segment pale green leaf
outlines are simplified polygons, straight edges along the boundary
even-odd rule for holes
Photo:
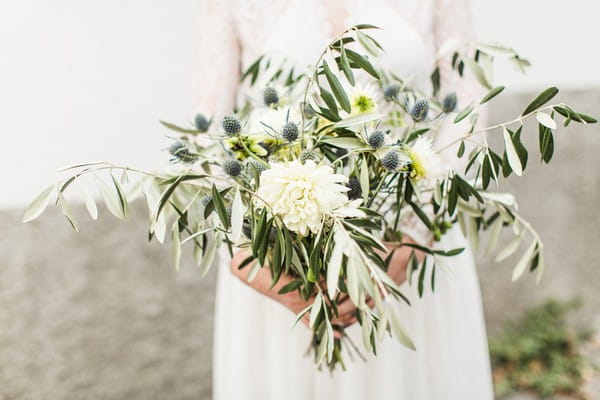
[[[519,279],[525,271],[531,259],[535,254],[537,243],[534,239],[529,247],[522,256],[513,271],[512,280],[515,281]]]
[[[513,142],[507,129],[503,126],[503,131],[504,143],[507,155],[509,165],[513,171],[517,176],[521,176],[523,171],[522,172],[522,167],[521,162]]]
[[[97,176],[95,176],[97,186],[102,197],[107,207],[112,214],[121,219],[126,219],[121,206],[119,195],[112,189],[101,179]]]
[[[334,146],[339,147],[350,150],[355,149],[365,148],[365,144],[359,139],[355,137],[323,137],[320,141]]]
[[[383,114],[375,113],[367,113],[363,114],[360,114],[343,119],[337,122],[333,126],[333,128],[352,127],[357,125],[361,125],[373,121],[380,120],[383,116]]]
[[[490,231],[488,245],[485,252],[486,256],[490,254],[494,251],[496,247],[502,231],[503,225],[503,221],[501,217],[498,217],[491,226]]]
[[[96,204],[91,194],[87,190],[83,189],[81,191],[84,199],[86,208],[93,220],[97,220],[98,216],[98,212]]]
[[[495,258],[495,262],[500,262],[509,257],[517,250],[520,245],[523,238],[524,237],[520,235],[514,237],[497,255]]]
[[[556,123],[552,117],[546,113],[541,112],[537,112],[536,114],[536,118],[540,124],[541,124],[546,127],[551,129],[554,130],[558,127]]]
[[[205,276],[210,269],[212,265],[215,258],[216,253],[221,241],[221,232],[217,232],[214,236],[212,240],[209,244],[204,254],[201,265],[201,277]],[[259,265],[258,262],[255,262],[256,265]]]
[[[317,296],[316,296],[312,306],[309,318],[309,327],[312,328],[321,310],[323,297],[321,292],[320,294],[320,291]]]
[[[39,217],[47,207],[49,203],[50,198],[55,188],[55,185],[51,185],[42,191],[29,205],[26,209],[22,221],[24,223],[29,222]]]
[[[235,243],[239,240],[241,236],[244,217],[245,212],[245,208],[241,197],[240,190],[237,190],[235,194],[234,199],[232,203],[231,220],[231,241]]]
[[[392,331],[397,340],[403,345],[412,350],[416,350],[414,343],[410,337],[409,337],[399,319],[397,314],[390,304],[390,311],[389,309],[390,316],[390,320]]]

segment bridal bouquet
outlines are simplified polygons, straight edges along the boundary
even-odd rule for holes
[[[241,79],[258,94],[217,122],[199,114],[189,128],[163,122],[176,136],[168,150],[174,165],[167,170],[154,173],[103,163],[79,164],[65,170],[68,175],[42,192],[25,211],[24,222],[40,216],[52,197],[74,228],[78,228],[63,194],[83,175],[92,174],[107,208],[118,218],[127,218],[129,201],[141,194],[146,198],[150,216],[149,239],[170,237],[175,268],[179,268],[183,247],[190,246],[202,276],[210,269],[219,246],[226,245],[232,255],[236,248],[246,249],[248,256],[241,264],[250,281],[262,267],[269,269],[274,287],[283,274],[293,278],[279,293],[297,291],[306,299],[315,299],[296,319],[309,318],[315,362],[333,368],[342,363],[345,352],[358,351],[341,328],[331,323],[338,314],[337,304],[348,296],[356,307],[365,349],[375,354],[378,339],[388,332],[408,347],[415,348],[394,310],[395,302],[409,303],[397,283],[386,274],[395,245],[412,247],[407,276],[421,296],[425,290],[435,290],[436,270],[446,268],[444,259],[460,254],[464,248],[441,249],[433,245],[456,223],[477,250],[481,231],[489,231],[487,251],[494,252],[503,229],[511,232],[514,238],[494,256],[499,261],[513,254],[525,240],[530,241],[513,271],[513,279],[534,270],[539,278],[543,270],[543,244],[533,228],[518,213],[513,195],[489,190],[505,177],[524,173],[531,154],[521,140],[524,120],[537,118],[540,159],[547,164],[552,159],[557,122],[590,124],[597,121],[561,103],[549,104],[559,90],[553,87],[541,92],[514,120],[484,128],[477,126],[479,108],[504,90],[489,83],[491,61],[502,57],[522,69],[529,64],[510,48],[475,43],[470,53],[449,49],[453,74],[472,74],[488,93],[470,104],[457,97],[452,87],[440,87],[440,71],[436,68],[431,75],[432,89],[427,92],[376,63],[383,49],[368,32],[374,25],[354,25],[326,47],[312,68],[299,72],[285,62],[262,57],[250,66]],[[432,239],[403,242],[402,225],[412,218]],[[439,144],[435,139],[440,131],[458,127],[464,132],[454,141]],[[498,149],[489,146],[486,135],[502,135],[503,143]],[[86,206],[94,219],[98,210],[91,196],[86,196]],[[449,165],[462,165],[457,171]]]

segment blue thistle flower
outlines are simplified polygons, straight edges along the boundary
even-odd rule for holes
[[[398,153],[394,151],[389,151],[391,152],[386,153],[382,159],[381,160],[383,166],[387,169],[391,171],[395,170],[398,166],[400,161]]]
[[[442,109],[444,113],[448,113],[452,112],[456,109],[457,103],[457,97],[456,93],[448,93],[444,98],[442,102]]]
[[[274,88],[270,87],[267,87],[263,92],[263,98],[264,104],[268,106],[275,105],[280,102],[279,101],[279,97],[277,92]]]
[[[310,149],[305,149],[300,155],[300,161],[303,163],[309,160],[317,161],[318,160],[318,156],[316,152],[314,150]]]
[[[429,111],[429,102],[425,99],[419,99],[414,105],[410,111],[412,117],[415,122],[421,122],[425,120]]]
[[[194,121],[196,128],[199,132],[206,132],[208,129],[210,125],[210,121],[202,114],[198,113],[195,117]]]
[[[383,131],[377,131],[373,132],[368,138],[368,143],[371,147],[375,148],[379,148],[383,146],[385,139],[385,135]]]
[[[238,119],[232,116],[226,116],[223,118],[222,125],[224,130],[227,134],[231,135],[238,134],[241,130],[241,125]]]
[[[221,166],[225,173],[233,177],[237,177],[241,173],[242,167],[240,163],[236,160],[232,159],[228,160],[225,160],[222,164]]]
[[[289,122],[284,125],[284,126],[282,130],[282,135],[283,139],[289,141],[287,142],[292,142],[296,140],[298,137],[298,127],[294,122]]]
[[[399,93],[400,87],[400,85],[396,83],[392,83],[384,89],[384,96],[386,100],[390,101],[396,99],[397,99]]]
[[[176,141],[169,146],[168,151],[173,157],[170,161],[173,162],[191,163],[195,162],[198,158],[198,156],[190,151],[186,144],[182,141]]]
[[[348,182],[347,186],[350,190],[347,193],[348,199],[350,200],[354,200],[360,198],[362,195],[362,189],[359,181],[355,178],[350,178]]]

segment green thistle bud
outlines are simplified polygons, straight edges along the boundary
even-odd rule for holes
[[[300,161],[303,163],[309,160],[317,161],[318,160],[318,156],[316,152],[314,150],[310,149],[305,149],[300,155]]]
[[[415,103],[410,112],[410,113],[412,117],[415,122],[421,122],[425,120],[429,111],[429,102],[425,99],[420,99]]]
[[[442,102],[442,109],[444,113],[448,113],[452,112],[456,109],[457,103],[457,97],[456,93],[451,93],[446,95]]]
[[[192,153],[184,142],[180,141],[177,141],[170,145],[167,151],[174,157],[169,161],[174,162],[191,163],[195,162],[198,158],[197,154]]]
[[[222,125],[224,130],[227,134],[231,135],[238,134],[241,130],[241,125],[238,119],[232,116],[226,116],[223,118]]]
[[[282,135],[283,139],[289,141],[287,142],[292,142],[296,140],[298,137],[298,126],[291,122],[287,122],[284,126],[282,130]]]
[[[394,151],[389,151],[391,152],[386,153],[384,157],[381,160],[383,166],[387,169],[391,171],[395,170],[398,166],[400,161],[398,153]]]
[[[390,101],[396,99],[397,99],[399,93],[400,87],[400,85],[396,83],[392,83],[384,89],[384,96],[386,100]]]
[[[204,115],[199,113],[195,117],[194,124],[195,122],[196,129],[200,132],[206,132],[210,126],[210,122]]]
[[[270,87],[268,87],[264,90],[263,94],[263,98],[264,104],[268,106],[275,105],[280,102],[279,101],[279,97],[277,92],[274,88]]]
[[[368,143],[371,147],[375,148],[379,148],[383,146],[385,139],[385,135],[383,131],[374,131],[368,138]]]
[[[354,200],[360,198],[362,195],[362,189],[359,181],[355,178],[350,178],[348,182],[347,186],[350,190],[347,193],[349,200]]]
[[[225,160],[222,165],[222,169],[223,169],[225,173],[233,177],[237,177],[241,172],[242,168],[240,163],[236,160],[231,159],[229,160]]]

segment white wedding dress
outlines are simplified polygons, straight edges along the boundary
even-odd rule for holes
[[[411,299],[412,307],[403,306],[397,311],[416,345],[417,351],[407,350],[392,338],[386,337],[378,347],[378,356],[368,356],[368,361],[346,359],[347,371],[317,371],[311,357],[304,356],[312,335],[302,324],[290,329],[295,317],[289,310],[245,285],[230,273],[229,260],[224,252],[216,265],[218,273],[214,343],[214,400],[221,400],[355,400],[438,400],[487,400],[493,398],[488,350],[478,281],[472,253],[466,252],[447,261],[452,273],[437,272],[435,294],[428,289],[422,299],[417,296],[415,285],[403,284],[402,289]],[[199,58],[197,110],[218,117],[233,110],[236,100],[244,96],[244,89],[238,87],[240,72],[262,54],[286,56],[302,68],[311,64],[336,33],[333,18],[341,18],[345,28],[362,22],[380,26],[384,30],[371,32],[387,51],[382,62],[400,76],[415,76],[425,86],[436,59],[438,47],[452,37],[465,40],[470,36],[471,23],[468,0],[354,0],[339,2],[340,14],[332,13],[323,0],[201,0],[202,6]],[[456,90],[461,104],[467,104],[476,86],[468,79],[457,79],[444,58],[442,65],[442,88]],[[459,230],[453,229],[437,246],[447,249],[468,246]],[[423,240],[423,229],[412,219],[402,229],[412,237]],[[463,131],[449,128],[437,139],[446,142]],[[360,329],[354,326],[347,330],[360,347]]]

